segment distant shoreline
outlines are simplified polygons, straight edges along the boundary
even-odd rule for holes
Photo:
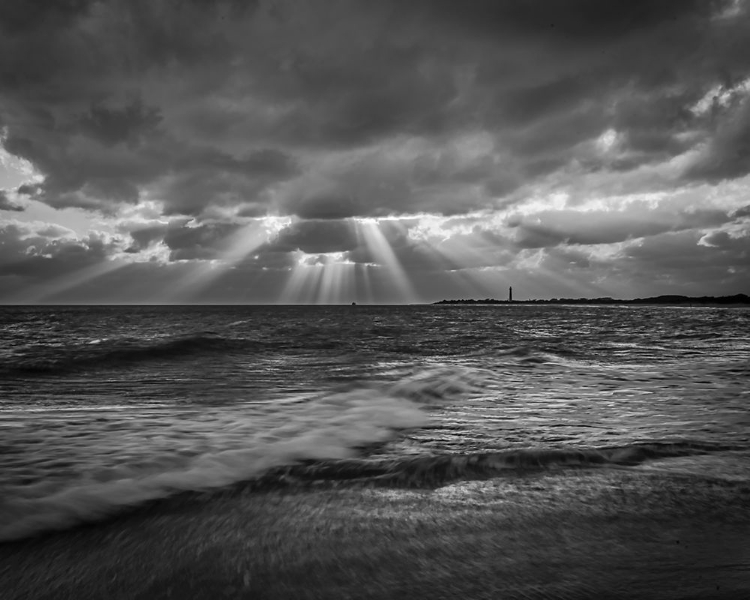
[[[551,304],[560,305],[658,305],[681,306],[720,306],[725,307],[750,306],[750,296],[743,293],[731,296],[711,297],[692,297],[676,295],[664,295],[655,297],[628,299],[617,299],[608,297],[600,298],[562,298],[521,300],[473,299],[441,300],[432,304],[437,305],[447,304],[452,305],[499,304],[505,305],[512,304],[522,305],[526,304],[539,305]]]

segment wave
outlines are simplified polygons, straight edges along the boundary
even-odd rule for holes
[[[0,502],[0,543],[7,542],[106,518],[151,501],[163,500],[179,494],[233,489],[239,486],[255,490],[283,487],[328,484],[362,484],[391,487],[434,488],[462,480],[473,480],[554,470],[612,467],[628,468],[650,460],[698,455],[735,449],[730,446],[692,442],[661,442],[641,443],[618,447],[579,449],[534,448],[482,453],[413,456],[385,459],[367,459],[350,456],[368,439],[375,444],[390,437],[394,427],[417,426],[423,421],[419,413],[403,412],[397,417],[384,404],[380,422],[373,421],[340,437],[327,430],[310,431],[308,435],[269,448],[229,451],[201,457],[187,468],[139,477],[135,474],[113,481],[82,485],[42,498]]]
[[[190,454],[168,455],[138,454],[138,459],[116,456],[106,469],[95,462],[80,469],[81,477],[64,481],[50,470],[38,483],[19,482],[0,486],[0,541],[14,540],[101,519],[139,505],[181,494],[229,489],[236,485],[256,486],[366,481],[378,485],[426,487],[457,480],[554,469],[615,467],[629,467],[651,460],[733,450],[731,446],[690,441],[637,443],[624,446],[574,449],[536,448],[462,454],[424,455],[382,459],[362,458],[362,448],[376,448],[397,438],[403,430],[431,426],[429,409],[471,396],[497,392],[498,372],[455,364],[399,373],[395,383],[356,387],[312,395],[296,395],[264,406],[264,413],[231,416],[209,428],[213,435],[205,444],[199,439],[189,445]],[[131,352],[185,352],[179,344],[222,345],[232,340],[207,334],[159,342],[148,348],[132,347]],[[193,422],[170,416],[189,437],[207,429],[193,426]],[[536,351],[508,349],[508,355],[534,356]],[[210,416],[203,413],[194,418],[204,421]]]
[[[418,404],[403,397],[389,396],[375,389],[361,388],[311,398],[298,398],[294,405],[285,405],[283,412],[268,416],[258,415],[261,427],[244,439],[242,446],[204,452],[194,456],[154,456],[137,464],[119,464],[87,473],[84,478],[55,484],[54,478],[34,484],[7,485],[0,489],[0,541],[18,539],[50,530],[67,528],[79,523],[96,520],[148,501],[168,497],[180,492],[214,490],[256,478],[274,468],[312,460],[321,461],[351,458],[358,455],[361,448],[385,443],[395,437],[400,430],[429,425],[429,417]]]
[[[76,343],[62,344],[39,344],[24,351],[6,356],[0,366],[0,374],[19,375],[53,375],[92,369],[126,367],[140,362],[159,361],[174,361],[206,354],[223,354],[240,353],[244,356],[270,352],[306,351],[326,351],[347,352],[352,350],[352,340],[337,340],[312,330],[292,338],[280,335],[275,339],[258,339],[227,335],[211,331],[203,331],[193,334],[147,338],[137,338],[127,337],[90,339]],[[525,346],[501,348],[491,355],[500,366],[534,367],[545,364],[565,364],[570,360],[559,353]],[[436,354],[433,348],[395,342],[388,345],[387,352],[391,354],[405,354],[411,356]],[[487,353],[469,354],[467,358],[489,359]]]
[[[276,481],[302,483],[330,481],[365,481],[369,483],[390,486],[421,487],[433,487],[464,479],[473,479],[553,469],[609,467],[632,467],[651,460],[699,455],[737,449],[733,446],[686,441],[682,442],[643,442],[624,446],[576,449],[536,448],[480,453],[434,455],[375,460],[369,459],[359,459],[291,466],[267,473],[263,479],[263,484],[272,484]]]
[[[152,360],[177,359],[207,352],[249,351],[265,349],[261,342],[242,338],[231,338],[207,332],[201,334],[141,340],[131,338],[90,340],[84,344],[71,345],[63,348],[57,346],[36,348],[31,352],[11,358],[1,367],[0,372],[26,374],[32,373],[47,374],[61,373],[85,368],[110,367]]]

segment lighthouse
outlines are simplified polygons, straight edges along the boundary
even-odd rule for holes
[[[513,302],[512,287],[511,285],[509,288],[508,298],[508,302]]]

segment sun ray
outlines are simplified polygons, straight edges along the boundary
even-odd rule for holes
[[[558,289],[563,288],[564,292],[559,295],[573,298],[591,296],[600,297],[609,295],[610,292],[600,286],[589,281],[584,277],[571,277],[569,271],[563,274],[558,273],[547,267],[538,267],[537,271],[537,275],[548,282],[552,281],[558,284]]]
[[[372,285],[370,279],[370,269],[375,268],[367,262],[363,264],[359,264],[356,272],[358,275],[357,279],[358,285],[357,287],[359,290],[360,284],[363,290],[364,299],[366,303],[373,303]]]
[[[440,270],[447,272],[447,275],[455,281],[457,287],[463,290],[462,295],[472,297],[486,298],[497,297],[504,287],[497,282],[486,282],[487,277],[483,275],[490,267],[486,265],[487,257],[466,241],[455,237],[441,239],[429,238],[421,240],[420,249],[425,252]],[[450,247],[445,247],[450,240]],[[498,270],[503,267],[492,268]]]
[[[330,257],[324,266],[321,281],[321,302],[327,304],[340,304],[346,302],[352,295],[352,287],[355,264],[338,257]]]
[[[526,268],[538,278],[546,282],[546,289],[552,288],[556,290],[555,295],[567,297],[579,297],[587,295],[606,296],[610,294],[608,290],[589,280],[586,276],[572,277],[568,269],[561,272],[543,264],[546,253],[545,249],[540,249],[520,261],[516,268]]]
[[[341,274],[334,264],[327,263],[322,266],[322,273],[320,279],[320,288],[316,299],[316,303],[321,304],[332,304],[337,303],[340,292]]]
[[[205,289],[221,276],[227,272],[275,236],[285,226],[289,224],[289,219],[280,219],[267,217],[262,219],[254,219],[231,235],[223,245],[220,258],[200,261],[193,268],[172,284],[166,292],[161,294],[160,300],[167,300],[181,302],[195,298],[201,290]]]
[[[310,264],[311,257],[298,250],[297,253],[297,261],[291,271],[280,297],[281,304],[309,304],[316,302],[316,295],[319,285],[319,281],[322,274],[322,265],[316,264]]]
[[[320,298],[322,286],[321,285],[324,269],[323,265],[317,264],[316,266],[307,266],[311,271],[310,285],[307,288],[305,295],[305,302],[309,304],[320,304]]]
[[[286,284],[280,296],[280,303],[285,304],[299,304],[302,290],[306,288],[307,282],[310,276],[310,271],[303,266],[298,264],[291,268]]]
[[[374,268],[374,265],[367,263],[358,263],[355,272],[355,286],[357,299],[361,301],[363,296],[365,302],[369,304],[373,302],[372,284],[370,278],[370,269]],[[363,235],[358,223],[355,220],[353,229],[357,240],[357,248],[361,247],[364,243]],[[361,288],[362,295],[359,294]]]
[[[57,277],[24,289],[22,301],[26,303],[45,303],[64,293],[84,285],[94,280],[121,269],[131,263],[116,259],[111,260],[105,260]],[[13,297],[9,301],[14,302]]]
[[[375,259],[387,272],[401,300],[407,302],[414,302],[418,297],[402,265],[386,237],[381,230],[379,222],[374,219],[359,219],[354,222],[361,232],[361,237],[369,251]]]

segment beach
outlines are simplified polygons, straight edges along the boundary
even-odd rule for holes
[[[750,486],[747,482],[620,468],[540,471],[494,478],[447,482],[439,487],[383,486],[370,481],[347,484],[323,482],[261,490],[242,487],[212,495],[191,494],[160,501],[102,523],[0,545],[0,585],[6,599],[56,598],[502,598],[747,598],[750,594]]]

